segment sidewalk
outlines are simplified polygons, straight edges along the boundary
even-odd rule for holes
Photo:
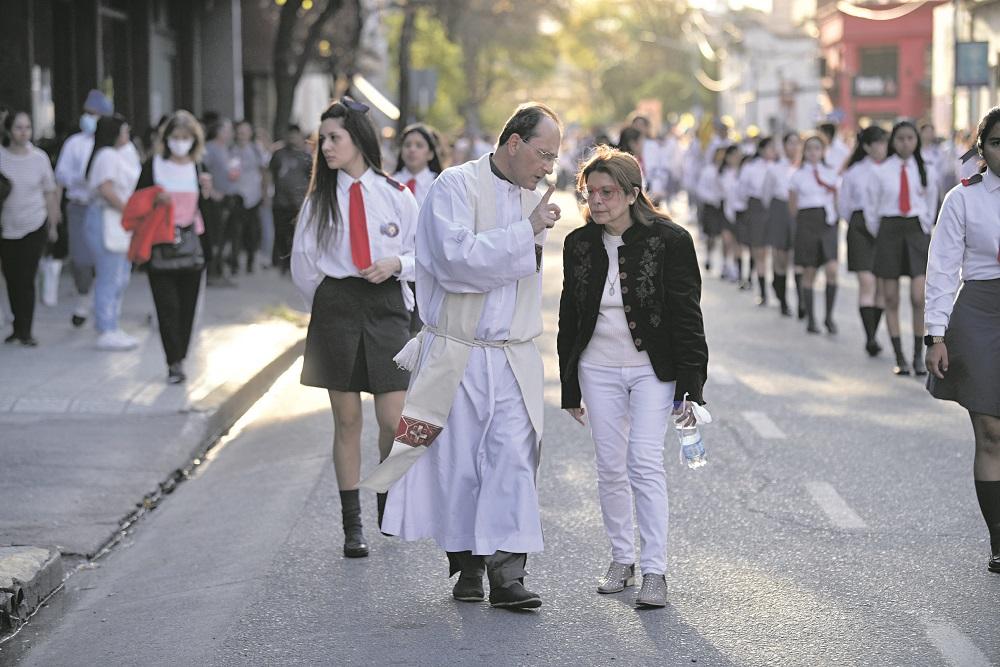
[[[291,281],[272,270],[238,276],[239,288],[203,290],[191,350],[185,365],[187,384],[166,385],[166,369],[146,275],[134,273],[124,301],[122,327],[141,341],[137,349],[126,352],[97,351],[92,320],[78,330],[69,323],[76,294],[68,275],[63,275],[58,306],[37,305],[34,329],[40,346],[0,345],[0,585],[14,595],[0,595],[0,626],[5,608],[15,619],[29,611],[28,603],[45,597],[62,579],[51,575],[60,555],[91,558],[120,531],[128,518],[160,491],[169,492],[177,473],[222,435],[302,352],[306,318],[301,300]],[[10,546],[35,546],[49,553],[32,551],[35,576],[26,578],[24,552],[2,548]],[[16,589],[20,588],[25,602],[18,607]]]

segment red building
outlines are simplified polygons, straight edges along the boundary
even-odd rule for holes
[[[835,113],[847,127],[857,127],[859,119],[869,119],[873,122],[892,122],[900,118],[920,119],[929,115],[931,107],[931,60],[933,33],[933,9],[944,0],[932,0],[921,4],[880,4],[850,5],[834,2],[820,2],[817,19],[822,57],[823,84]]]

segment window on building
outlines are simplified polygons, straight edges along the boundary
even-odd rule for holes
[[[854,91],[856,96],[863,97],[895,97],[898,90],[898,47],[892,46],[859,49],[859,70],[854,82]]]

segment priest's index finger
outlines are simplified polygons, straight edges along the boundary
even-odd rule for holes
[[[547,189],[540,202],[540,204],[548,204],[549,199],[555,190],[555,184],[550,184]]]

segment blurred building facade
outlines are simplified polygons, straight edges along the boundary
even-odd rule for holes
[[[161,115],[177,108],[187,108],[199,115],[208,109],[233,118],[243,116],[241,9],[238,0],[0,0],[0,63],[0,103],[32,112],[37,138],[61,137],[76,130],[83,100],[91,87],[103,90],[138,132],[156,123]]]
[[[858,4],[822,0],[818,3],[816,20],[822,53],[822,79],[829,103],[829,114],[851,128],[871,122],[890,123],[900,118],[929,119],[932,106],[932,88],[934,21],[934,10],[943,0],[931,0],[922,3]]]
[[[934,11],[933,66],[932,80],[933,96],[933,122],[938,132],[942,134],[955,130],[974,129],[979,119],[990,108],[1000,104],[1000,0],[956,0],[936,7]],[[957,50],[964,51],[965,57],[956,62]]]
[[[818,58],[819,54],[817,41],[795,19],[793,3],[789,0],[775,0],[772,12],[768,14],[751,10],[729,13],[731,28],[723,33],[727,39],[720,62],[720,79],[726,87],[719,94],[719,110],[721,114],[730,116],[738,127],[756,126],[763,134],[780,134],[793,129],[799,130],[812,127],[820,115]]]

